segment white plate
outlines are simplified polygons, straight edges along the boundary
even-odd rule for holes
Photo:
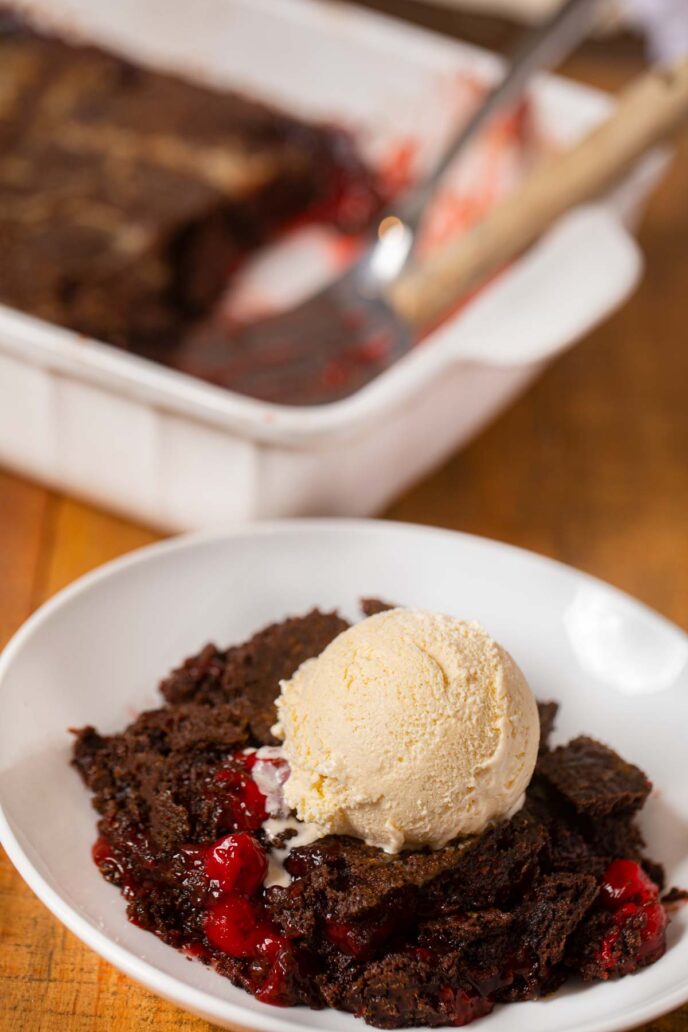
[[[124,726],[135,712],[155,703],[155,682],[174,664],[210,639],[226,644],[242,638],[266,622],[318,605],[339,606],[354,616],[358,596],[369,594],[478,619],[515,654],[538,696],[561,700],[560,736],[587,731],[609,742],[647,771],[657,787],[646,808],[644,823],[652,854],[666,863],[670,882],[688,885],[688,670],[688,638],[670,623],[617,591],[571,569],[505,545],[445,531],[386,523],[347,521],[297,521],[262,525],[226,534],[180,539],[142,550],[82,579],[44,606],[16,635],[0,660],[0,833],[11,859],[39,897],[67,927],[122,971],[174,1002],[217,1023],[275,1032],[315,1029],[343,1032],[363,1027],[355,1018],[330,1011],[282,1010],[262,1005],[201,964],[192,962],[127,921],[119,893],[103,881],[89,857],[96,825],[87,794],[68,762],[70,741],[65,728],[91,723],[108,732]],[[479,1026],[488,1032],[611,1032],[643,1022],[688,1000],[688,913],[685,907],[671,920],[668,954],[654,966],[616,983],[568,987],[547,1000],[500,1007]]]

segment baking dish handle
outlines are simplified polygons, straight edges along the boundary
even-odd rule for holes
[[[456,322],[446,327],[448,351],[453,360],[475,360],[492,365],[509,366],[538,363],[567,348],[623,303],[637,285],[643,269],[643,259],[638,246],[608,204],[601,203],[577,208],[564,217],[532,248],[484,292],[478,295]]]

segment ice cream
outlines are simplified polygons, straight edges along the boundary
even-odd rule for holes
[[[478,624],[423,610],[394,609],[373,616],[344,631],[319,656],[304,663],[289,680],[282,682],[275,733],[283,740],[283,751],[292,771],[284,786],[286,800],[300,818],[333,833],[350,834],[390,852],[426,846],[437,848],[458,836],[481,832],[490,821],[512,814],[520,806],[535,765],[539,739],[539,721],[534,697],[513,658]]]

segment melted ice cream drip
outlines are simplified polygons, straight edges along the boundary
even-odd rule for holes
[[[320,825],[302,822],[292,815],[285,801],[283,787],[290,774],[290,769],[283,757],[282,747],[265,746],[257,749],[244,749],[246,755],[255,753],[256,761],[250,774],[265,798],[265,807],[269,816],[262,826],[271,844],[288,831],[294,832],[282,848],[271,847],[269,854],[269,867],[264,883],[267,888],[274,885],[285,887],[291,883],[291,877],[283,865],[293,848],[310,844],[323,836],[325,832]]]
[[[269,818],[262,827],[272,842],[287,830],[293,830],[297,833],[290,837],[283,848],[272,848],[269,854],[269,865],[264,884],[268,887],[275,885],[286,887],[291,883],[291,876],[285,868],[284,862],[295,847],[308,845],[320,838],[326,833],[319,825],[301,822],[296,818],[291,816],[284,818]]]
[[[283,785],[289,777],[290,771],[288,764],[284,759],[281,747],[264,746],[256,751],[256,761],[251,772],[253,779],[266,800],[265,804],[266,810],[270,817],[286,817],[289,812],[284,799]]]

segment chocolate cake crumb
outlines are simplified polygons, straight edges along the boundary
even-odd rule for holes
[[[688,890],[683,889],[676,887],[671,887],[668,892],[662,896],[662,902],[666,905],[678,904],[688,902]]]
[[[281,850],[284,849],[288,842],[299,834],[296,828],[286,828],[285,830],[274,836],[270,836],[269,843],[273,849]]]
[[[375,598],[362,598],[360,601],[361,612],[367,617],[397,608],[394,604]]]

